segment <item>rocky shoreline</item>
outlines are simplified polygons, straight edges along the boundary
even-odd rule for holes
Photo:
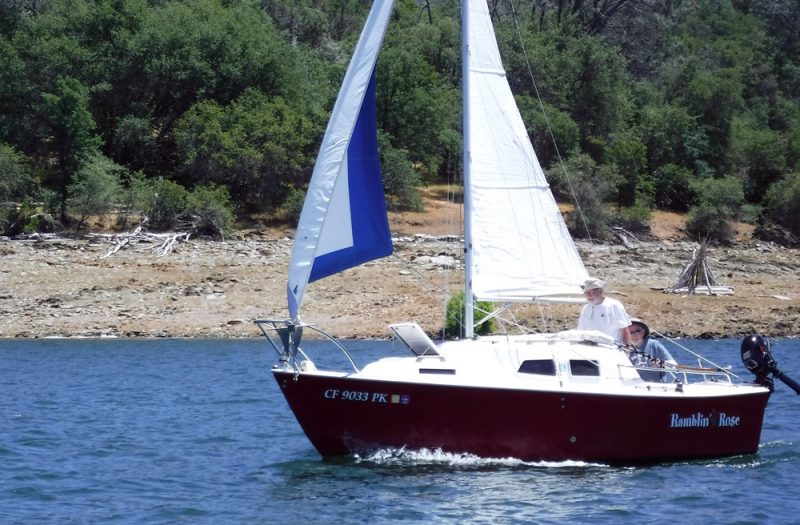
[[[0,241],[0,338],[83,337],[257,337],[261,334],[252,320],[285,317],[285,274],[291,250],[291,231],[248,231],[226,241],[194,239],[178,243],[168,255],[159,255],[154,242],[133,242],[109,256],[115,245],[113,236],[45,237]],[[673,285],[691,257],[695,242],[661,240],[635,243],[630,249],[618,244],[577,244],[589,272],[610,282],[609,294],[622,300],[631,315],[648,320],[654,330],[669,336],[714,338],[740,336],[756,331],[774,337],[796,337],[800,331],[800,251],[752,241],[709,249],[708,261],[720,282],[735,289],[733,296],[663,294],[662,289]],[[446,298],[461,288],[460,245],[457,239],[418,234],[395,238],[395,255],[313,284],[308,291],[304,305],[305,321],[317,324],[339,338],[387,338],[390,322],[416,320],[432,335],[441,332]],[[515,314],[518,323],[539,328],[543,314],[550,330],[573,328],[579,309],[578,305],[561,305],[540,310],[539,306],[525,307]]]

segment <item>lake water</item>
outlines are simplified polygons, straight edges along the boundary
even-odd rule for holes
[[[441,524],[592,523],[800,523],[797,487],[800,481],[800,398],[779,382],[770,401],[759,452],[755,455],[636,468],[615,468],[598,465],[526,463],[514,460],[490,460],[431,452],[383,451],[372,456],[322,460],[302,434],[269,372],[276,355],[264,340],[0,340],[0,524],[76,523],[165,524],[404,523]],[[688,344],[746,375],[738,356],[739,341],[693,341]],[[773,354],[786,374],[800,381],[800,341],[782,340],[773,343]],[[353,350],[357,361],[364,362],[372,350],[358,346]]]

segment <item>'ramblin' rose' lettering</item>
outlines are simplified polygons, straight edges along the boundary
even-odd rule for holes
[[[728,416],[723,412],[719,414],[719,418],[718,425],[721,427],[734,427],[739,426],[740,422],[740,416]]]
[[[692,428],[717,427],[736,427],[740,425],[741,421],[741,416],[729,415],[724,412],[719,413],[718,415],[713,413],[707,416],[699,412],[686,417],[676,413],[670,413],[670,428]]]
[[[710,427],[710,418],[699,412],[686,417],[682,417],[676,413],[672,413],[671,416],[670,427],[675,428]]]

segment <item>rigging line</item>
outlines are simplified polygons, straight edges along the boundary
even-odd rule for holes
[[[461,206],[451,206],[446,216],[446,230],[447,234],[446,245],[452,253],[461,254],[461,259],[464,263],[464,250],[462,246],[462,231],[464,223],[463,184],[459,184],[457,178],[463,171],[456,169],[452,169],[453,163],[452,153],[448,150],[448,178],[446,194],[446,202],[456,205],[456,195],[458,187],[462,188]],[[444,299],[441,306],[442,312],[441,339],[444,340],[446,336],[448,307],[452,295],[451,282],[454,272],[452,267],[445,270]],[[458,261],[459,257],[455,255],[453,260]],[[454,209],[458,212],[457,217]]]
[[[555,318],[551,309],[545,309],[543,303],[537,303],[540,318],[543,326],[546,332],[555,332],[556,324]]]
[[[594,245],[594,241],[592,237],[589,229],[587,220],[584,214],[571,180],[569,173],[566,168],[552,130],[549,119],[546,112],[535,80],[519,26],[514,1],[510,0],[512,16],[520,45],[528,72],[548,130],[558,161],[559,166],[567,181],[571,193],[575,202],[575,205],[589,240],[590,244]]]
[[[518,322],[515,317],[508,304],[495,309],[492,313],[479,307],[476,302],[474,310],[486,316],[474,323],[476,327],[481,324],[491,319],[497,320],[504,332],[502,335],[509,336],[507,326],[517,328],[523,335],[526,334],[537,333],[536,331]],[[500,314],[507,314],[511,317],[507,317]]]
[[[421,286],[426,285],[431,289],[447,294],[449,291],[449,282],[444,285],[438,284],[424,274],[399,255],[394,252],[387,258],[396,262],[403,268],[404,268],[418,277],[422,282]]]
[[[707,363],[710,365],[731,376],[741,379],[738,375],[728,368],[719,365],[707,358],[695,352],[671,338],[651,328],[651,333],[659,336],[692,355],[698,359],[698,363]]]

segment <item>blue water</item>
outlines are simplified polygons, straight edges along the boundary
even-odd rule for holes
[[[489,460],[431,452],[383,451],[372,456],[322,461],[301,432],[268,371],[276,355],[262,340],[105,340],[0,340],[0,524],[77,523],[167,524],[400,523],[488,523],[800,523],[800,505],[796,496],[800,478],[800,398],[779,382],[769,405],[758,455],[637,468],[616,468],[575,463],[534,464],[511,460]],[[738,358],[738,341],[694,342],[690,345],[745,374]],[[800,341],[781,340],[772,347],[779,366],[788,375],[800,381]],[[359,346],[353,353],[363,363],[372,351]]]

